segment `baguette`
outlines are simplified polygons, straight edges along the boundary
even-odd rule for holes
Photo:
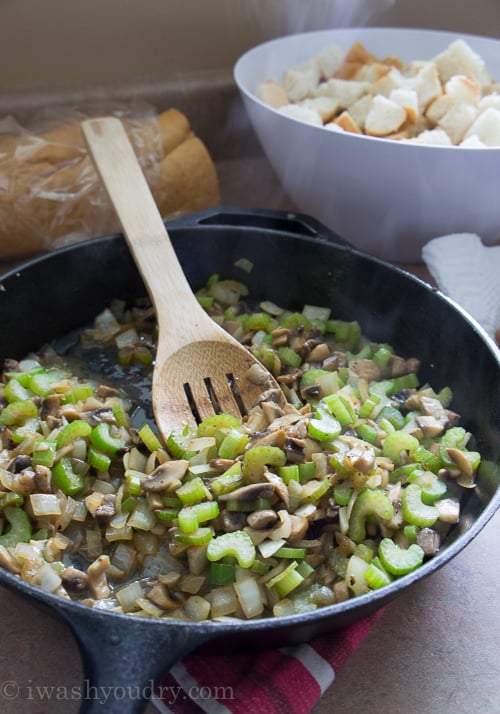
[[[81,135],[79,124],[75,122],[67,123],[40,135],[29,132],[0,136],[0,259],[19,257],[49,250],[73,242],[119,231],[119,223],[97,176]],[[165,218],[202,209],[217,204],[219,200],[219,188],[216,170],[207,148],[193,132],[185,115],[176,109],[170,109],[157,116],[144,118],[123,118],[124,124],[136,151],[161,214]]]

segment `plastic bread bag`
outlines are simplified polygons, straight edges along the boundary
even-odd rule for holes
[[[79,122],[89,116],[112,114],[122,119],[162,215],[166,217],[204,208],[218,203],[218,183],[215,168],[206,147],[191,129],[188,119],[176,109],[170,109],[160,114],[146,102],[131,106],[102,106],[82,109],[57,107],[41,110],[22,123],[11,115],[0,120],[0,259],[15,257],[46,251],[71,243],[118,231],[119,225],[107,196],[98,179],[80,131]]]

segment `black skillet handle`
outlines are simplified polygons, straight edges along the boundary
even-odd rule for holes
[[[336,233],[309,215],[290,211],[226,206],[221,206],[207,209],[187,215],[168,223],[168,227],[195,227],[212,226],[246,228],[256,228],[293,234],[331,242],[340,246],[351,247],[349,243]]]
[[[130,616],[114,617],[104,611],[77,609],[73,606],[60,613],[70,627],[78,643],[83,660],[84,674],[80,714],[141,714],[151,698],[155,695],[160,679],[184,656],[215,636],[214,628],[204,628],[202,623],[194,623],[192,628],[185,623],[148,621]]]

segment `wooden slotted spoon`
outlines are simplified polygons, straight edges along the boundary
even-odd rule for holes
[[[285,406],[286,400],[278,384],[249,351],[208,316],[195,297],[182,270],[137,158],[121,121],[114,117],[87,119],[80,126],[97,170],[119,218],[127,242],[144,281],[155,309],[159,328],[158,345],[153,375],[152,398],[155,417],[159,429],[165,440],[174,428],[202,420],[215,413],[229,413],[242,418],[268,389],[275,388],[274,400]]]

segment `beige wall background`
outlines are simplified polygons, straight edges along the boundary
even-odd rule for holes
[[[0,0],[0,100],[7,101],[9,96],[41,90],[64,91],[111,83],[171,82],[196,76],[230,76],[231,67],[239,55],[252,45],[282,34],[325,27],[356,25],[379,25],[428,27],[500,37],[500,0],[477,0],[466,4],[450,0]]]

